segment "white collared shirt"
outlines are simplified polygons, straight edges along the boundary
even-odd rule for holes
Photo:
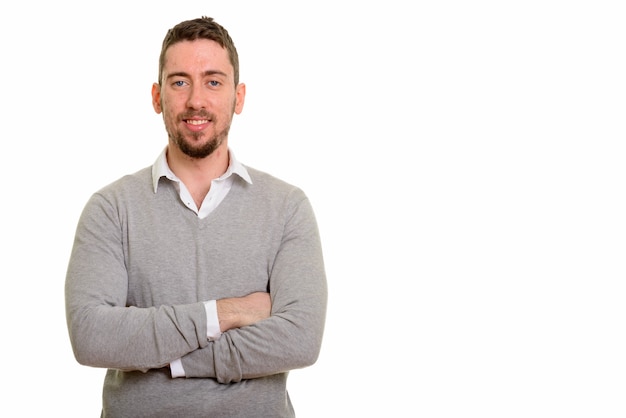
[[[196,213],[200,219],[206,218],[221,202],[226,197],[232,186],[234,178],[231,175],[236,174],[249,183],[253,183],[246,169],[235,157],[233,152],[229,148],[229,165],[225,173],[211,182],[211,186],[200,207],[197,207],[187,188],[184,184],[171,170],[167,162],[166,152],[167,146],[161,153],[155,162],[152,168],[153,185],[155,193],[157,193],[159,179],[163,176],[173,182],[179,193],[181,200],[185,205]]]

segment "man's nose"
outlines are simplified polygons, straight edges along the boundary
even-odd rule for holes
[[[188,107],[194,109],[199,109],[206,108],[206,97],[203,93],[203,86],[195,84],[190,87],[188,99],[187,104]]]

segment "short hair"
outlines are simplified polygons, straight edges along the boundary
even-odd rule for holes
[[[179,42],[186,41],[193,41],[199,39],[205,39],[214,41],[227,50],[234,72],[234,83],[236,87],[239,83],[239,60],[237,51],[233,41],[225,28],[219,24],[211,17],[203,16],[200,18],[184,21],[169,29],[163,41],[159,61],[158,83],[161,84],[165,59],[165,54],[169,47]]]

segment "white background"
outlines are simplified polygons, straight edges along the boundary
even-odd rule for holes
[[[63,285],[77,217],[91,193],[120,176],[151,164],[167,141],[161,118],[150,107],[150,87],[156,79],[159,47],[167,29],[182,20],[210,14],[229,30],[241,54],[241,79],[248,87],[244,112],[235,118],[229,142],[241,161],[303,187],[313,202],[323,239],[330,293],[327,328],[321,356],[314,366],[291,373],[289,389],[298,417],[626,417],[625,271],[626,229],[625,213],[626,15],[619,1],[319,1],[315,2],[233,1],[4,2],[0,7],[2,170],[2,308],[3,410],[14,416],[99,417],[103,371],[78,365],[73,358],[65,326]]]

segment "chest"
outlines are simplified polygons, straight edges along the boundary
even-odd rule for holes
[[[139,237],[126,242],[125,253],[128,275],[128,304],[141,307],[165,304],[182,304],[234,296],[241,296],[256,291],[266,291],[274,260],[280,247],[281,229],[276,224],[251,216],[239,217],[235,216],[200,219],[195,215],[182,217],[131,223],[128,227],[135,229],[126,236]]]

